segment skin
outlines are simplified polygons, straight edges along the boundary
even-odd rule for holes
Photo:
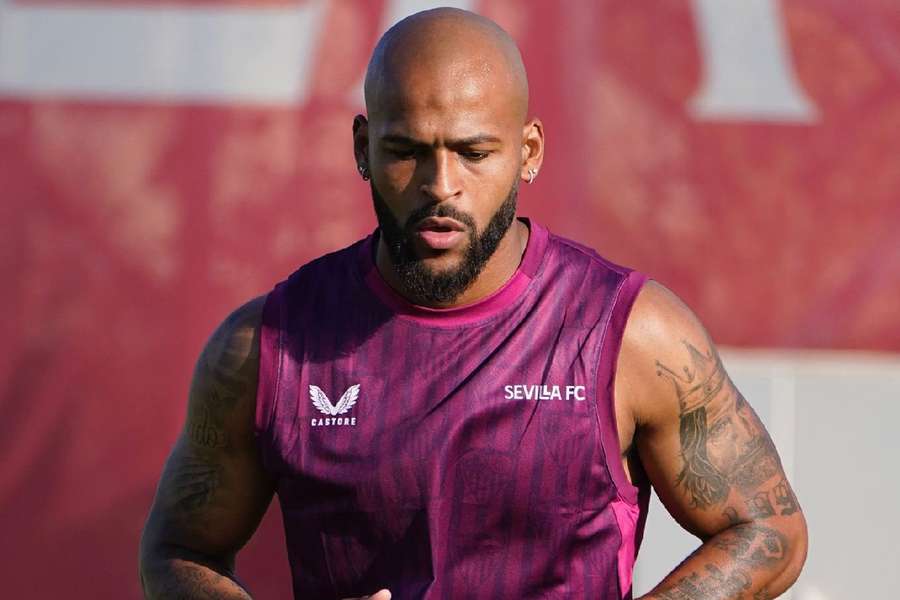
[[[644,599],[693,600],[774,598],[794,582],[805,559],[807,539],[805,520],[764,426],[727,376],[711,340],[694,314],[665,287],[650,281],[639,294],[625,330],[615,381],[615,404],[623,467],[634,483],[647,477],[674,518],[703,543]],[[353,121],[354,154],[399,224],[424,206],[446,204],[470,216],[480,232],[505,199],[516,177],[527,182],[529,169],[540,170],[544,147],[542,123],[528,116],[528,83],[515,44],[493,23],[463,10],[439,9],[418,14],[399,23],[386,34],[373,55],[366,78],[367,117],[359,114]],[[262,297],[239,308],[213,334],[198,361],[191,388],[185,426],[167,462],[142,538],[140,568],[142,585],[147,598],[250,598],[233,574],[235,555],[251,536],[272,498],[273,484],[262,467],[253,437]],[[527,243],[528,227],[515,220],[477,278],[450,306],[467,304],[494,292],[515,272]],[[436,272],[455,268],[466,250],[467,236],[454,247],[439,251],[417,247],[419,259]],[[393,269],[386,247],[378,245],[375,264],[387,282],[414,302]],[[388,600],[391,592],[382,589],[367,598]]]
[[[240,308],[227,318],[211,337],[197,362],[189,395],[186,423],[165,466],[142,538],[140,550],[140,575],[146,598],[250,598],[233,574],[235,555],[255,530],[272,497],[274,485],[262,468],[255,442],[253,429],[258,368],[258,330],[264,298],[257,298]]]
[[[367,73],[365,90],[368,116],[358,115],[353,122],[354,146],[357,164],[371,173],[372,182],[397,221],[404,224],[411,213],[425,206],[445,204],[471,216],[480,233],[503,202],[516,178],[528,181],[528,169],[540,170],[543,156],[543,126],[539,119],[527,119],[528,89],[522,61],[512,40],[492,22],[467,12],[439,8],[406,19],[386,33],[373,54]],[[528,227],[516,220],[474,283],[449,305],[468,304],[493,292],[515,272],[527,243]],[[433,271],[445,271],[459,266],[467,241],[437,252],[420,246],[418,255]],[[408,298],[412,296],[394,272],[383,239],[379,241],[375,262],[386,282]]]
[[[655,282],[648,282],[637,298],[625,330],[618,361],[615,389],[616,412],[623,463],[632,482],[648,477],[664,505],[681,525],[704,543],[643,599],[694,600],[773,598],[787,589],[796,579],[805,560],[807,545],[806,523],[766,429],[725,372],[714,345],[696,316],[671,292]]]

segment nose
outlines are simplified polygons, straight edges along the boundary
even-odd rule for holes
[[[420,190],[436,202],[442,202],[457,197],[461,192],[457,161],[453,160],[453,154],[443,148],[435,152],[433,159],[428,166]]]

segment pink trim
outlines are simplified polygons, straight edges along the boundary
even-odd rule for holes
[[[620,500],[615,500],[611,504],[621,536],[621,542],[617,554],[617,565],[620,590],[623,598],[629,597],[633,582],[633,570],[637,552],[637,533],[640,510],[639,506]]]
[[[359,258],[361,271],[364,280],[373,293],[388,307],[400,315],[422,323],[444,327],[456,327],[482,321],[507,307],[521,295],[530,284],[540,265],[549,237],[548,231],[536,223],[523,219],[529,225],[530,233],[526,249],[519,267],[510,279],[494,293],[474,303],[462,306],[444,309],[438,309],[412,304],[387,284],[375,266],[373,245],[376,239],[375,234],[368,236],[361,245]]]
[[[620,459],[621,452],[616,419],[614,389],[617,360],[626,323],[635,300],[647,278],[642,274],[631,270],[617,291],[601,343],[600,362],[597,375],[598,417],[601,441],[610,475],[621,497],[632,504],[638,503],[638,489],[629,480]]]

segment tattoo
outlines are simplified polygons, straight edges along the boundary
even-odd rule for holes
[[[202,448],[212,449],[226,447],[227,435],[222,422],[222,415],[211,408],[212,402],[201,400],[190,411],[187,426],[187,432],[190,439],[194,444]]]
[[[667,600],[709,600],[749,598],[753,574],[760,571],[771,571],[786,561],[789,546],[787,538],[777,530],[754,523],[742,523],[734,526],[720,533],[695,552],[692,557],[706,547],[716,548],[727,554],[730,560],[727,566],[708,563],[704,567],[705,573],[693,572],[676,580],[674,584],[667,585],[651,595]],[[763,589],[753,594],[753,600],[767,597],[767,592]],[[725,515],[736,514],[730,506]]]
[[[799,511],[800,507],[790,486],[786,479],[783,479],[770,490],[759,491],[744,501],[748,509],[748,517],[755,519],[765,519],[776,515],[789,516]],[[727,506],[722,513],[730,525],[738,525],[745,522],[740,517],[736,508],[732,506]],[[772,504],[772,497],[775,501],[775,505]]]
[[[763,588],[755,593],[752,600],[769,600],[774,597],[770,593],[767,588]]]
[[[673,384],[679,401],[681,454],[684,464],[675,484],[684,487],[690,496],[692,505],[697,508],[706,509],[725,501],[734,487],[745,495],[753,492],[760,485],[778,473],[780,465],[774,445],[752,409],[729,379],[718,355],[711,349],[704,354],[688,342],[683,341],[691,357],[691,365],[683,367],[679,373],[657,361],[657,374],[670,380]]]
[[[241,339],[241,331],[253,328],[258,315],[235,310],[213,335],[204,351],[198,366],[202,371],[204,378],[211,386],[211,393],[219,406],[228,409],[234,408],[241,397],[249,393],[255,393],[256,369],[258,362],[258,338],[249,341],[249,353]]]
[[[171,477],[170,488],[171,500],[175,507],[187,513],[191,513],[206,507],[211,503],[214,494],[221,484],[221,467],[198,460],[184,460],[177,466],[177,470]]]
[[[767,490],[756,494],[751,498],[745,501],[747,505],[750,516],[755,519],[763,519],[773,516],[775,513],[774,509],[769,499]]]
[[[673,586],[657,593],[658,597],[665,600],[712,600],[726,598],[742,598],[744,592],[751,588],[752,580],[748,573],[740,569],[735,569],[726,575],[715,564],[705,564],[706,577],[695,572],[678,580]]]
[[[753,568],[769,568],[780,563],[786,556],[788,544],[785,536],[776,530],[756,524],[742,524],[734,527],[716,537],[712,542],[713,546],[728,553],[734,559],[740,561]]]
[[[199,600],[220,600],[225,598],[239,600],[250,600],[251,596],[241,585],[229,570],[214,566],[196,565],[184,561],[171,574],[170,579],[160,582],[160,588],[152,591],[144,589],[145,597],[150,598],[189,598]]]
[[[220,328],[209,342],[197,366],[186,427],[187,438],[200,450],[216,450],[228,447],[233,440],[229,439],[226,426],[227,420],[240,404],[242,398],[251,398],[255,394],[257,352],[255,340],[247,344],[236,332],[248,325],[240,320],[248,318],[238,310]]]
[[[791,515],[799,510],[799,505],[793,492],[791,487],[788,483],[786,479],[781,479],[783,480],[772,489],[776,504],[782,508],[780,514],[783,516]]]
[[[728,521],[730,525],[736,525],[742,523],[738,516],[737,510],[733,506],[729,506],[725,508],[722,514]]]

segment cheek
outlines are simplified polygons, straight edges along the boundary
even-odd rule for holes
[[[496,168],[479,173],[471,179],[466,190],[471,199],[469,203],[473,216],[481,229],[483,229],[507,199],[518,176],[518,169],[513,170],[504,165],[503,168]]]
[[[415,161],[392,161],[383,165],[378,175],[379,183],[379,188],[385,193],[399,194],[408,190],[413,179],[415,171]]]

